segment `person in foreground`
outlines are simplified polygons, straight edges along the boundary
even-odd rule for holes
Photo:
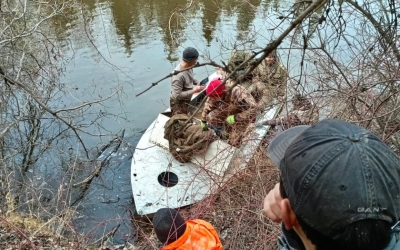
[[[171,81],[171,88],[170,104],[171,110],[173,115],[178,114],[188,114],[190,101],[193,94],[201,92],[206,86],[199,86],[199,81],[194,78],[193,69],[184,70],[195,66],[198,60],[199,53],[195,48],[189,47],[183,51],[182,60],[179,64],[174,70],[180,72],[177,74],[172,76]]]
[[[339,120],[327,119],[319,122],[313,126],[304,125],[291,128],[283,132],[273,139],[268,148],[268,154],[273,162],[281,171],[281,180],[268,194],[264,200],[264,213],[275,222],[282,222],[283,235],[279,239],[280,249],[318,249],[363,250],[400,249],[400,162],[396,155],[376,136],[367,130],[356,125]]]
[[[160,208],[155,214],[152,221],[156,235],[160,242],[166,245],[159,250],[221,250],[222,246],[217,233],[213,226],[209,223],[203,220],[198,219],[185,221],[177,210],[169,208]]]

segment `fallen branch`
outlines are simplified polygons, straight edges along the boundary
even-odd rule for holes
[[[94,171],[86,178],[82,181],[78,183],[71,185],[74,187],[78,187],[85,184],[86,185],[90,185],[90,184],[94,177],[97,177],[99,173],[100,173],[103,166],[103,160],[102,163],[95,167]]]
[[[52,110],[35,96],[31,90],[23,84],[5,75],[4,74],[4,78],[8,80],[8,82],[12,83],[12,84],[17,86],[24,90],[27,93],[34,99],[36,103],[40,106],[46,111],[55,117],[60,120],[74,131],[75,134],[78,139],[83,147],[86,153],[86,154],[88,158],[88,151],[80,136],[77,134],[76,129],[76,128],[71,125],[71,124],[61,117],[57,115],[57,113]]]
[[[118,224],[118,225],[114,227],[111,231],[106,234],[99,239],[94,242],[95,245],[97,241],[98,243],[100,240],[100,245],[101,245],[107,240],[111,237],[114,236],[114,235],[120,226],[120,224]]]
[[[90,185],[94,178],[99,176],[103,167],[106,166],[110,158],[110,156],[118,150],[122,142],[124,135],[125,130],[123,130],[121,136],[114,139],[109,143],[105,146],[110,146],[112,142],[117,141],[118,141],[118,143],[114,148],[113,150],[108,153],[106,157],[102,160],[100,164],[96,166],[93,172],[86,178],[82,181],[78,183],[71,185],[74,187],[78,187],[82,185],[84,185],[84,187],[77,199],[69,206],[72,206],[78,201],[83,198],[84,195],[90,186]],[[103,147],[102,149],[103,151],[108,147]]]

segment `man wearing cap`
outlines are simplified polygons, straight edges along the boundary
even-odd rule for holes
[[[338,120],[328,119],[319,122],[313,126],[304,125],[291,128],[283,132],[273,139],[268,148],[268,154],[272,161],[281,171],[281,181],[269,192],[264,201],[264,212],[271,220],[282,223],[283,236],[279,238],[280,249],[340,249],[363,250],[400,249],[400,162],[396,155],[376,136],[367,130],[356,125]]]
[[[203,109],[201,118],[202,120],[201,127],[206,127],[208,125],[215,130],[217,135],[221,137],[225,134],[229,134],[229,141],[231,145],[237,146],[239,145],[247,127],[255,117],[257,112],[256,107],[257,105],[254,99],[251,95],[245,88],[238,84],[232,89],[230,93],[226,92],[225,85],[221,85],[222,81],[218,78],[211,81],[206,90],[208,97]],[[228,80],[226,84],[231,87],[233,83]]]
[[[194,66],[197,62],[199,54],[195,48],[189,47],[183,51],[182,61],[179,64],[174,70],[174,72],[180,72],[177,74],[172,76],[171,81],[172,91],[171,89],[170,104],[171,110],[173,115],[178,114],[188,114],[188,110],[191,98],[193,94],[202,91],[206,86],[199,86],[199,81],[194,78],[193,69],[187,69]]]
[[[280,61],[276,50],[273,50],[263,61],[260,65],[257,66],[253,72],[252,85],[249,91],[253,93],[255,91],[259,91],[258,95],[262,97],[261,101],[264,106],[270,103],[272,98],[276,98],[277,97],[279,101],[283,101],[283,97],[285,96],[286,86],[288,77],[288,73],[286,69]]]
[[[222,245],[215,229],[211,224],[206,221],[199,219],[185,221],[177,210],[169,208],[160,208],[155,214],[152,221],[154,230],[159,241],[165,245],[161,250],[222,250]]]
[[[264,77],[264,79],[259,79],[260,72],[265,73],[266,69],[260,71],[260,67],[265,68],[266,61],[272,58],[276,62],[275,57],[269,56],[266,60],[259,64],[255,70],[246,75],[240,83],[243,87],[247,89],[249,93],[253,96],[258,105],[258,107],[262,112],[267,106],[267,105],[271,104],[272,98],[270,89],[274,86],[269,86],[268,83],[267,77]],[[228,65],[231,70],[237,69],[236,74],[241,75],[251,66],[252,60],[251,60],[245,65],[240,68],[238,68],[242,63],[248,60],[253,55],[251,51],[243,50],[234,50],[228,62]],[[217,70],[221,71],[223,70],[218,68]]]

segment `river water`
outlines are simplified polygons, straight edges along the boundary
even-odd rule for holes
[[[63,97],[66,106],[114,95],[101,106],[94,107],[96,113],[107,113],[102,120],[101,127],[89,127],[88,131],[95,134],[106,134],[102,136],[82,136],[89,147],[112,140],[112,136],[107,136],[125,130],[124,142],[115,153],[111,153],[109,165],[92,183],[84,198],[77,205],[78,219],[74,220],[74,226],[89,239],[97,239],[117,226],[118,230],[109,244],[121,244],[127,241],[135,242],[135,229],[129,218],[135,212],[131,194],[130,177],[130,162],[133,151],[141,135],[140,131],[145,130],[161,111],[165,110],[169,105],[170,80],[166,79],[145,93],[137,97],[136,95],[171,72],[179,61],[184,48],[188,46],[197,48],[200,53],[200,62],[212,60],[218,63],[228,58],[234,48],[258,49],[281,33],[280,28],[276,28],[279,21],[278,17],[288,4],[284,1],[252,0],[247,1],[237,0],[200,0],[196,1],[174,0],[83,0],[73,11],[59,20],[59,36],[64,38],[63,52],[65,58],[69,58],[62,72],[62,82],[69,88],[67,97]],[[194,69],[196,78],[201,79],[213,72],[212,66]],[[100,158],[105,156],[112,149],[111,145]],[[183,12],[177,10],[188,8]]]
[[[103,121],[105,129],[114,132],[122,128],[127,129],[127,135],[146,128],[158,113],[169,106],[170,80],[166,79],[150,90],[137,98],[136,95],[172,71],[178,62],[185,47],[190,46],[197,48],[201,54],[200,62],[212,59],[218,63],[229,56],[234,47],[255,49],[265,45],[275,34],[280,35],[279,30],[269,30],[275,27],[271,20],[278,20],[275,10],[279,8],[281,2],[256,0],[246,1],[223,0],[217,1],[201,0],[191,4],[185,13],[178,14],[174,11],[189,5],[192,1],[174,0],[161,0],[157,1],[131,0],[101,1],[83,0],[84,18],[77,14],[76,19],[65,24],[68,28],[68,42],[65,46],[65,53],[73,57],[64,70],[63,82],[70,87],[71,101],[80,100],[91,100],[99,96],[106,97],[120,88],[119,94],[106,103],[102,110],[119,116]],[[213,67],[195,69],[195,75],[199,80],[213,72]],[[86,143],[98,143],[92,138],[87,138]]]
[[[98,245],[104,239],[108,245],[122,244],[126,242],[134,243],[137,238],[138,227],[130,220],[135,211],[130,181],[130,168],[132,155],[143,132],[160,113],[169,106],[170,79],[165,79],[143,94],[137,95],[170,73],[179,62],[183,50],[189,46],[197,48],[200,53],[200,63],[212,60],[220,64],[228,59],[234,49],[258,50],[282,34],[296,15],[301,12],[300,8],[292,8],[293,4],[308,2],[295,0],[85,0],[66,0],[72,7],[64,10],[57,18],[49,20],[50,37],[49,42],[60,41],[61,48],[51,54],[60,65],[60,87],[55,83],[56,93],[50,107],[54,110],[79,106],[89,102],[95,102],[81,113],[70,113],[80,124],[87,123],[79,128],[87,132],[79,134],[92,155],[99,151],[98,162],[88,162],[81,145],[75,136],[49,129],[51,136],[60,134],[48,154],[37,161],[34,167],[30,167],[24,177],[27,184],[24,192],[19,193],[19,202],[29,208],[32,199],[40,200],[38,215],[50,225],[52,221],[66,221],[57,232],[72,232],[70,236]],[[356,82],[364,82],[363,71],[357,64],[361,57],[359,52],[371,51],[373,47],[365,49],[367,45],[376,43],[375,38],[369,36],[368,25],[360,26],[359,18],[352,9],[348,12],[340,7],[332,17],[331,24],[324,26],[322,9],[318,10],[283,41],[278,51],[283,63],[289,71],[290,81],[296,83],[303,93],[317,92],[312,98],[317,99],[324,88],[341,90],[341,73],[337,73],[331,59],[327,60],[320,50],[322,46],[340,61],[343,68],[356,69],[347,76]],[[107,164],[93,180],[81,198],[77,199],[76,190],[72,186],[90,175],[101,161]],[[194,68],[196,79],[202,79],[214,71],[213,67]],[[103,237],[115,229],[113,237]],[[116,134],[123,135],[122,140],[115,140]],[[309,62],[303,64],[304,55]],[[321,29],[315,33],[318,24]]]

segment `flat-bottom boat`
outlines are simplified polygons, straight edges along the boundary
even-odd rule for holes
[[[261,141],[269,129],[269,126],[256,127],[252,132],[247,134],[240,147],[235,147],[222,140],[217,140],[211,143],[203,154],[195,154],[190,162],[182,163],[176,160],[168,150],[168,142],[164,137],[164,125],[170,119],[169,114],[169,108],[164,112],[159,114],[158,116],[145,132],[138,143],[133,156],[131,166],[131,181],[133,196],[137,214],[142,215],[155,213],[158,209],[166,207],[176,208],[186,206],[199,201],[211,194],[217,192],[219,187],[225,183],[231,176],[245,168],[254,154]],[[276,117],[280,111],[280,107],[274,107],[264,111],[257,119],[272,119]],[[199,99],[205,96],[204,92],[192,98],[192,103],[199,103]],[[207,78],[211,80],[219,76],[215,73]]]

